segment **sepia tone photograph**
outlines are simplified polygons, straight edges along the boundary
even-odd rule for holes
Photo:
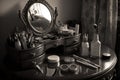
[[[120,0],[0,0],[0,80],[120,80],[120,22]]]

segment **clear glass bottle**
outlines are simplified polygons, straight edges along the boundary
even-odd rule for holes
[[[94,23],[94,27],[96,31],[94,34],[93,40],[91,41],[90,52],[90,56],[94,58],[95,58],[101,57],[101,43],[99,39],[98,28],[99,27],[95,24]]]
[[[81,56],[86,57],[90,56],[89,55],[89,46],[88,39],[88,35],[86,34],[83,35],[83,40],[81,46]]]

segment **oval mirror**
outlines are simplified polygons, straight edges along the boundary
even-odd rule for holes
[[[41,34],[44,33],[42,34],[49,32],[50,32],[50,30],[52,26],[53,9],[51,7],[45,0],[29,0],[28,3],[27,5],[26,3],[25,9],[23,11],[24,16],[26,21],[27,21],[27,23],[33,31]]]
[[[50,25],[51,21],[51,16],[50,12],[46,6],[40,3],[35,3],[32,5],[31,6],[29,9],[28,14],[28,19],[29,23],[34,30],[38,32],[42,32],[41,33],[45,31]]]

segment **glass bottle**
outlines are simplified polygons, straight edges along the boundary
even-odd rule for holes
[[[86,34],[83,35],[83,40],[81,46],[81,56],[86,57],[90,56],[89,55],[89,46],[88,39],[88,35]]]
[[[94,58],[102,57],[101,56],[101,43],[99,39],[98,28],[98,27],[95,23],[94,25],[95,31],[93,39],[91,42],[90,51],[90,56]]]

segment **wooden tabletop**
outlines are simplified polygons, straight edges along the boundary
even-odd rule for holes
[[[2,71],[5,75],[6,77],[7,75],[10,80],[15,79],[17,80],[22,79],[32,80],[41,79],[39,80],[44,79],[46,79],[59,80],[57,79],[62,80],[69,80],[67,79],[71,80],[78,79],[80,80],[85,79],[89,79],[104,75],[106,73],[113,69],[114,69],[115,66],[117,61],[117,58],[114,51],[111,49],[105,46],[102,46],[102,54],[105,53],[110,53],[111,55],[110,59],[106,59],[98,58],[94,59],[90,58],[86,58],[93,62],[101,66],[100,67],[99,69],[92,69],[88,67],[75,63],[79,66],[79,70],[77,74],[73,74],[65,75],[61,74],[59,67],[57,68],[55,68],[50,70],[48,70],[52,72],[48,72],[47,68],[48,69],[49,69],[47,65],[50,65],[46,63],[44,63],[41,65],[39,66],[42,68],[43,72],[43,75],[39,70],[35,69],[24,70],[18,71],[14,71],[10,70],[6,67],[4,65],[3,69],[1,69]],[[52,76],[47,76],[44,74],[48,74],[46,73],[51,73]],[[55,75],[53,77],[52,73],[54,73],[55,71]],[[60,62],[60,66],[62,63],[63,62]],[[61,56],[60,58],[61,58],[65,56]]]

